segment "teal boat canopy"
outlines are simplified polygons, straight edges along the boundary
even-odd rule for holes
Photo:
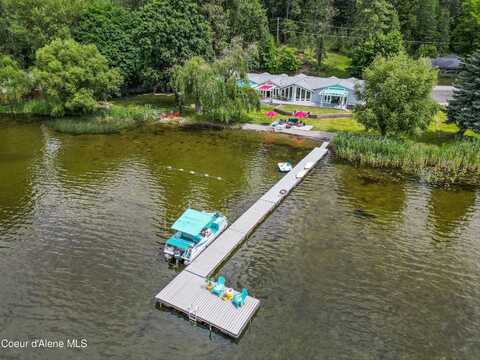
[[[180,249],[184,251],[188,249],[191,245],[192,247],[192,242],[187,240],[182,239],[174,236],[171,237],[171,238],[167,240],[166,245],[175,247]]]
[[[190,208],[185,211],[177,221],[173,224],[172,229],[189,235],[193,237],[199,236],[201,231],[211,223],[215,218],[213,214],[210,214],[191,209]]]

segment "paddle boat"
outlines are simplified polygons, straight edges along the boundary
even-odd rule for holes
[[[292,170],[292,164],[289,162],[280,162],[277,164],[280,172],[288,172]]]
[[[226,217],[219,213],[214,213],[195,210],[188,208],[172,226],[172,230],[176,231],[174,235],[169,238],[165,244],[164,251],[165,260],[170,260],[174,259],[187,265],[191,262],[208,246],[225,230],[228,225]]]

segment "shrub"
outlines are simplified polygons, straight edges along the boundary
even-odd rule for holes
[[[281,73],[285,72],[292,73],[296,72],[300,68],[301,62],[296,53],[295,49],[290,47],[284,46],[278,49],[278,55],[277,53],[278,61],[277,59],[278,65],[277,71]]]

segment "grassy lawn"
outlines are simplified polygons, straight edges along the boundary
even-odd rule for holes
[[[318,68],[315,75],[322,77],[328,77],[333,76],[341,78],[349,78],[350,76],[348,69],[351,63],[351,59],[347,56],[339,53],[329,51],[324,61]]]
[[[417,142],[440,145],[439,144],[455,142],[458,129],[455,124],[446,124],[446,114],[440,111],[436,116],[427,130],[417,135],[412,136],[411,140]],[[354,117],[352,118],[318,119],[304,119],[303,121],[308,125],[312,125],[314,130],[320,131],[337,132],[352,132],[357,133],[366,132],[363,126],[356,121]],[[266,112],[273,110],[274,106],[270,105],[262,105],[260,112],[250,112],[245,122],[256,123],[256,124],[269,125],[274,121],[266,116]],[[334,110],[322,108],[312,108],[308,107],[312,113],[334,113]],[[299,111],[307,111],[304,107],[289,105],[281,107],[286,110],[291,111],[295,109]],[[480,134],[476,134],[471,131],[467,131],[465,135],[471,137],[480,139]],[[286,118],[287,116],[278,115],[275,119]],[[335,112],[341,112],[340,109]]]
[[[158,94],[148,93],[150,94],[145,94],[126,97],[115,99],[111,101],[114,104],[124,106],[130,105],[141,106],[148,106],[156,110],[163,112],[171,111],[175,109],[175,98],[173,94]]]
[[[314,126],[313,130],[336,132],[344,131],[357,132],[364,131],[364,128],[352,118],[338,118],[336,119],[302,119],[306,124]],[[266,112],[273,110],[275,106],[269,105],[262,105],[261,110],[262,111],[249,113],[248,118],[245,122],[247,122],[265,125],[269,125],[274,121],[266,116]],[[346,111],[335,109],[331,109],[290,105],[282,105],[281,108],[287,111],[309,111],[314,114],[337,113],[341,113]],[[286,118],[287,116],[278,115],[275,119]]]
[[[298,111],[309,112],[312,114],[324,114],[343,113],[347,113],[349,112],[341,109],[335,109],[318,107],[306,106],[301,106],[290,104],[286,105],[285,103],[284,105],[280,105],[274,106],[274,107],[287,111],[291,112]]]

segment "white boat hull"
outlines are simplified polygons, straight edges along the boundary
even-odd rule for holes
[[[225,220],[220,226],[217,232],[213,233],[200,242],[200,243],[193,247],[191,252],[190,257],[187,258],[183,256],[181,258],[183,261],[185,265],[189,265],[195,258],[199,256],[201,252],[203,252],[228,226],[228,222],[225,217]]]
[[[215,240],[228,226],[227,218],[223,217],[224,221],[221,222],[217,231],[204,238],[198,243],[192,247],[189,256],[185,256],[185,251],[183,254],[179,252],[173,247],[169,247],[165,246],[164,251],[164,256],[167,261],[174,259],[182,261],[186,265],[190,264],[193,260]]]

